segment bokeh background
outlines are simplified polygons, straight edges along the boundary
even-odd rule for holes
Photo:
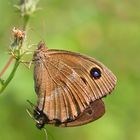
[[[90,0],[73,0],[69,1],[63,0],[40,0],[39,5],[42,9],[33,14],[32,18],[30,20],[29,25],[28,36],[27,36],[29,44],[37,44],[40,40],[44,40],[49,48],[65,49],[82,53],[96,58],[109,67],[117,76],[118,80],[116,88],[112,94],[104,99],[106,107],[106,114],[100,119],[87,125],[73,128],[59,128],[47,125],[46,127],[50,140],[54,139],[50,136],[53,136],[55,140],[140,140],[140,1],[138,0]],[[36,94],[34,90],[33,77],[33,69],[28,69],[23,65],[21,63],[12,81],[0,97],[0,140],[44,140],[45,136],[44,132],[39,130],[35,127],[35,123],[29,116],[25,110],[30,106],[26,101],[27,99],[36,104]],[[15,0],[6,0],[4,1],[0,1],[0,72],[8,60],[9,56],[7,53],[7,49],[11,42],[11,31],[13,27],[22,27],[22,19],[13,6],[19,2]],[[12,68],[11,66],[3,77],[4,80]]]

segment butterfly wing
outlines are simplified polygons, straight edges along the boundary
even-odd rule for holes
[[[57,120],[57,122],[63,123],[67,122],[71,122],[79,118],[76,118],[81,115],[90,105],[95,109],[95,100],[99,99],[105,96],[110,93],[113,89],[116,83],[116,78],[113,73],[109,70],[102,64],[96,60],[92,58],[75,53],[66,51],[52,50],[48,50],[43,52],[38,53],[38,60],[35,61],[35,74],[34,72],[36,92],[38,96],[38,109],[43,111],[50,121],[50,123],[56,123],[51,120]],[[101,72],[101,76],[98,78],[94,78],[91,69],[96,68]],[[84,124],[84,120],[83,122],[80,124]],[[91,117],[90,120],[91,122]]]
[[[114,74],[105,66],[100,62],[93,58],[79,54],[80,53],[75,53],[67,51],[52,50],[48,50],[48,54],[51,56],[55,59],[59,60],[65,64],[66,64],[72,68],[81,78],[84,82],[84,83],[88,85],[91,90],[93,94],[93,98],[97,98],[102,97],[110,93],[114,88],[116,84],[116,78]],[[91,71],[93,68],[97,68],[101,73],[101,76],[98,78],[97,79],[95,78],[91,75]]]
[[[105,111],[105,107],[103,101],[100,99],[98,99],[93,102],[91,102],[90,106],[86,109],[73,121],[67,122],[63,122],[65,123],[60,124],[60,127],[69,127],[78,126],[89,123],[90,122],[94,121],[98,119],[104,115]]]

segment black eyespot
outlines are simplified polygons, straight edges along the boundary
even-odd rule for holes
[[[99,68],[95,67],[91,69],[90,72],[91,77],[96,78],[94,79],[99,79],[101,76],[101,72]]]
[[[92,110],[88,110],[88,113],[87,111],[88,115],[92,115],[93,111]]]

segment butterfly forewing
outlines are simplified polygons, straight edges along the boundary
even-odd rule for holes
[[[39,86],[37,88],[39,99],[39,104],[38,106],[40,110],[43,109],[43,112],[47,115],[50,120],[57,119],[61,121],[62,122],[66,121],[68,119],[73,119],[73,120],[86,108],[87,108],[91,100],[89,94],[90,96],[90,92],[85,84],[77,73],[67,65],[62,62],[60,64],[58,60],[53,58],[51,61],[51,57],[44,62],[42,57],[42,66],[35,67],[35,71],[39,71],[39,69],[43,69],[41,77],[38,77],[38,79],[34,78],[36,79]],[[55,62],[57,61],[58,63]]]
[[[62,62],[66,65],[70,66],[81,78],[86,84],[88,87],[89,85],[90,90],[92,93],[92,95],[90,95],[94,98],[93,100],[104,96],[109,93],[113,90],[116,83],[116,78],[114,74],[106,67],[100,62],[93,58],[78,54],[79,53],[75,53],[67,51],[52,50],[48,50],[48,54],[55,59],[59,60],[61,64]],[[92,68],[98,68],[101,72],[101,77],[100,77],[97,79],[91,76],[90,72]]]

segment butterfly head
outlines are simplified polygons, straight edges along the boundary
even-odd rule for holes
[[[42,129],[44,126],[46,122],[47,124],[48,119],[44,113],[42,113],[44,112],[37,109],[35,109],[33,115],[36,122],[36,126],[38,129]]]
[[[48,121],[47,116],[42,112],[44,111],[40,111],[33,103],[28,100],[27,101],[33,109],[33,112],[29,109],[26,110],[30,117],[34,120],[35,120],[36,124],[36,126],[38,129],[42,129],[44,127],[45,123],[49,122]]]

